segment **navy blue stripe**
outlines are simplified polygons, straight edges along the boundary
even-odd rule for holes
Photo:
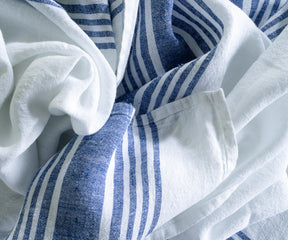
[[[111,240],[115,240],[120,238],[121,228],[122,217],[123,213],[124,191],[124,165],[123,161],[122,144],[121,144],[117,150],[115,156],[115,160],[114,181],[113,202],[113,210],[111,223],[110,230],[110,235],[109,239]]]
[[[265,0],[262,6],[260,11],[257,16],[254,22],[258,27],[266,11],[269,4],[269,0]]]
[[[280,28],[268,35],[268,37],[271,41],[272,40],[279,36],[284,29],[285,29],[286,25]]]
[[[251,9],[249,15],[250,18],[252,19],[254,16],[257,10],[258,4],[259,4],[259,0],[252,0],[251,3]]]
[[[197,21],[196,21],[189,15],[181,9],[175,5],[174,8],[174,10],[180,14],[185,17],[191,22],[198,26],[205,34],[213,44],[215,47],[217,43],[217,42],[210,32],[202,25]]]
[[[113,31],[85,31],[87,30],[83,31],[90,37],[114,37],[114,35]]]
[[[241,231],[235,234],[238,236],[243,240],[252,240],[247,236],[245,235],[247,234],[245,234]]]
[[[272,9],[270,13],[269,18],[273,16],[278,10],[281,0],[274,0],[274,3]]]
[[[110,25],[112,24],[110,20],[108,19],[91,19],[93,20],[87,19],[73,19],[73,21],[80,25],[92,26],[99,25]]]
[[[234,240],[234,238],[230,237],[225,240]]]
[[[59,8],[63,9],[61,6],[54,1],[52,0],[28,0],[26,1],[35,2],[42,3],[51,5]]]
[[[216,51],[216,48],[214,48],[206,57],[204,61],[202,63],[200,67],[190,83],[189,84],[187,89],[183,97],[185,97],[191,94],[194,88],[199,81],[205,71],[209,65],[209,64],[213,58]]]
[[[53,193],[55,186],[56,181],[62,166],[66,158],[73,146],[77,138],[75,137],[68,145],[64,153],[61,157],[61,158],[51,173],[47,185],[44,195],[39,215],[39,219],[37,224],[36,239],[44,239],[44,235],[50,208],[51,199],[53,195],[54,194],[50,194]]]
[[[279,16],[267,24],[262,28],[260,29],[264,32],[271,28],[275,25],[279,23],[283,20],[288,17],[288,9]]]
[[[142,239],[143,234],[146,224],[149,207],[149,181],[148,176],[147,155],[147,141],[145,132],[145,128],[143,126],[143,122],[141,117],[140,115],[137,119],[138,126],[139,132],[140,143],[141,161],[141,169],[142,185],[143,193],[142,212],[140,226],[137,239],[139,240]]]
[[[33,204],[35,198],[37,199],[41,185],[47,172],[51,166],[55,161],[57,158],[59,154],[58,154],[53,157],[53,158],[49,163],[46,168],[42,173],[34,190],[33,196],[32,197],[31,204]],[[31,190],[32,184],[29,186],[28,192],[25,199],[23,207],[20,214],[18,223],[13,236],[13,240],[17,240],[20,228],[21,225],[23,220],[25,207],[27,203],[28,196]],[[38,175],[40,171],[40,169],[32,181],[32,183],[33,183],[35,179]],[[28,220],[30,219],[30,215],[31,207],[29,210]],[[33,208],[32,210],[34,210]],[[34,214],[34,211],[33,212]]]
[[[208,45],[199,33],[199,32],[194,29],[191,25],[184,21],[178,18],[173,15],[172,18],[172,22],[173,20],[174,25],[178,27],[189,34],[196,42],[199,47],[202,51],[204,53],[208,52],[210,49],[210,47]]]
[[[122,2],[120,5],[111,12],[111,18],[114,19],[119,13],[123,11],[124,7],[124,5]]]
[[[241,9],[243,9],[243,0],[232,0],[230,1]]]
[[[101,49],[116,49],[116,46],[114,42],[110,43],[95,43],[98,48]]]
[[[218,23],[222,30],[224,30],[224,26],[222,22],[214,13],[203,1],[204,0],[193,0],[204,10]]]
[[[141,86],[138,86],[132,74],[131,67],[132,62],[128,62],[128,67],[127,65],[126,71],[128,79],[127,79],[130,83],[132,86],[132,90],[135,89],[136,89]],[[124,83],[126,80],[125,78]]]
[[[181,87],[187,78],[187,77],[194,67],[196,63],[200,58],[199,58],[189,63],[189,64],[182,73],[176,83],[170,96],[168,101],[169,103],[175,101],[179,92],[181,88]],[[179,69],[180,71],[183,69]]]
[[[151,113],[148,113],[147,118],[148,116],[149,125],[151,129],[152,134],[153,146],[154,168],[155,188],[155,202],[153,219],[148,234],[149,234],[153,231],[157,224],[160,216],[161,207],[162,203],[162,181],[161,176],[160,159],[159,138],[158,134],[158,130]]]
[[[108,14],[110,13],[109,6],[106,4],[91,4],[87,5],[75,4],[62,4],[61,2],[61,6],[69,13],[78,13],[87,14],[104,13]]]
[[[203,14],[198,11],[190,4],[187,1],[183,0],[177,0],[190,11],[194,15],[198,17],[208,26],[213,30],[220,40],[221,37],[221,34],[215,26],[215,25],[210,22]],[[210,16],[212,14],[214,17],[212,18],[216,20],[215,21],[219,23],[219,20],[221,24],[219,24],[221,27],[223,31],[224,28],[223,23],[215,15],[211,13],[210,12]],[[216,18],[214,18],[215,16]]]
[[[133,131],[132,124],[131,124],[128,129],[128,153],[130,165],[130,169],[129,174],[130,182],[129,187],[130,201],[129,215],[127,232],[126,234],[126,238],[127,240],[131,240],[132,239],[134,223],[135,222],[135,218],[137,203],[136,182],[136,165],[135,148],[134,144]]]
[[[140,4],[140,17],[141,15],[140,22],[140,43],[141,55],[143,59],[145,67],[146,68],[150,79],[148,80],[151,80],[157,76],[152,60],[150,54],[148,50],[148,44],[146,31],[145,14],[145,1],[143,0]]]

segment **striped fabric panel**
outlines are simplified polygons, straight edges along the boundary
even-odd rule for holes
[[[254,22],[271,40],[274,40],[282,31],[288,23],[288,11],[287,0],[229,0],[232,2],[244,11]]]
[[[157,1],[147,0],[141,0],[139,7],[139,12],[131,52],[126,71],[125,76],[119,87],[119,95],[125,94],[139,88],[154,79],[158,82],[163,75],[167,76],[166,72],[174,68],[173,72],[183,68],[178,67],[185,63],[194,65],[194,59],[204,55],[215,48],[221,37],[224,27],[221,21],[205,3],[201,0],[195,0],[191,1],[183,0],[172,1],[162,0]],[[181,87],[180,81],[176,87]],[[157,14],[161,11],[161,15]],[[212,52],[209,57],[214,54]]]

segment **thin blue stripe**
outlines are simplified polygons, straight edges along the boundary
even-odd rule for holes
[[[83,31],[90,37],[114,37],[114,35],[113,31],[85,31],[87,30]]]
[[[243,0],[232,0],[230,1],[241,9],[243,9]]]
[[[249,16],[251,19],[253,18],[257,10],[258,4],[259,4],[259,0],[252,0],[251,3],[251,7],[250,11]]]
[[[189,63],[189,64],[181,74],[175,85],[171,94],[169,97],[168,101],[169,103],[175,101],[179,92],[181,88],[181,87],[187,78],[187,77],[194,67],[197,61],[199,61],[200,58],[199,58]],[[180,69],[179,69],[180,71],[182,70]]]
[[[148,113],[147,118],[148,116],[149,125],[151,129],[152,134],[153,146],[154,168],[155,188],[155,202],[153,219],[148,234],[149,234],[153,231],[157,224],[160,216],[161,207],[162,203],[162,181],[161,176],[160,159],[159,138],[158,134],[158,130],[151,113]]]
[[[73,19],[73,21],[80,25],[92,26],[101,25],[112,25],[111,21],[108,19],[91,19],[93,20],[87,19]]]
[[[266,11],[269,4],[269,0],[265,0],[262,6],[260,11],[257,16],[254,22],[257,26],[259,25]]]
[[[132,124],[131,124],[128,129],[128,153],[130,165],[130,169],[129,174],[130,182],[129,191],[130,197],[130,201],[129,216],[126,237],[127,240],[131,240],[132,238],[136,211],[137,203],[136,182],[136,165],[135,148],[134,144],[133,131]]]
[[[248,236],[241,231],[235,234],[238,236],[243,240],[251,240]]]
[[[59,154],[58,154],[53,157],[53,158],[49,163],[46,168],[42,173],[35,188],[32,198],[31,203],[33,203],[35,197],[37,199],[41,185],[47,172],[51,166],[55,161],[57,158]],[[31,190],[32,184],[38,175],[40,170],[39,170],[32,181],[31,185],[29,187],[28,192],[25,199],[23,207],[21,213],[19,217],[19,220],[13,236],[13,240],[17,240],[20,228],[21,225],[23,220],[25,207],[26,207],[28,196],[29,195]],[[28,221],[29,223],[30,211],[35,210],[30,208],[29,210]]]
[[[142,212],[140,226],[137,239],[139,240],[142,238],[143,234],[146,224],[149,207],[149,181],[148,176],[147,155],[147,145],[146,141],[147,141],[144,127],[143,126],[143,122],[141,117],[140,115],[137,119],[138,126],[139,132],[140,143],[141,161],[141,169],[142,185],[143,193]]]
[[[131,67],[132,62],[129,62],[129,63],[126,69],[127,77],[128,77],[127,81],[130,81],[128,82],[132,85],[132,89],[136,89],[140,86],[137,85],[135,80],[132,74]],[[126,80],[127,79],[123,80],[126,81]]]
[[[272,40],[279,36],[284,29],[285,29],[286,25],[280,28],[268,35],[268,37],[271,41]]]
[[[230,237],[225,240],[234,240],[234,238]]]
[[[202,51],[204,53],[208,52],[210,49],[210,47],[208,45],[199,33],[199,32],[194,29],[191,25],[180,19],[174,16],[172,16],[172,20],[175,26],[179,27],[191,36],[196,42],[199,47]]]
[[[111,240],[115,240],[120,238],[121,229],[121,225],[123,212],[124,190],[124,165],[123,161],[122,144],[118,147],[118,148],[115,155],[115,160],[114,181],[113,202],[113,210],[111,223],[110,228],[110,234],[109,239]]]
[[[176,11],[180,14],[185,17],[190,21],[199,27],[205,34],[213,44],[215,47],[217,43],[217,42],[210,32],[202,25],[197,21],[194,20],[194,19],[181,9],[175,5],[174,8],[175,12]]]
[[[124,3],[121,3],[120,5],[111,12],[111,18],[114,19],[117,15],[123,11],[124,7]]]
[[[88,14],[103,13],[110,14],[109,6],[106,4],[91,4],[87,5],[75,4],[62,4],[61,2],[61,6],[69,13],[77,13]]]
[[[184,6],[192,13],[203,21],[206,25],[210,27],[210,29],[214,31],[214,33],[219,37],[217,38],[221,39],[221,34],[217,28],[216,29],[215,25],[210,22],[205,16],[201,14],[202,13],[198,11],[190,4],[186,2],[188,1],[183,0],[179,0],[180,3]],[[176,4],[175,5],[176,7]]]
[[[193,0],[204,10],[218,23],[222,30],[224,30],[224,26],[222,22],[214,13],[203,1],[204,0]]]
[[[26,1],[35,2],[42,3],[57,7],[63,9],[59,4],[52,0],[28,0]]]
[[[288,9],[279,16],[267,24],[262,28],[260,29],[264,32],[266,31],[275,25],[279,23],[283,20],[287,18],[288,16]]]
[[[140,19],[140,43],[141,55],[143,59],[144,63],[144,67],[146,68],[150,79],[148,80],[151,80],[157,76],[151,57],[148,48],[149,50],[148,46],[146,30],[145,15],[145,0],[142,0],[140,4],[140,13],[141,18]]]
[[[116,49],[116,46],[114,42],[110,43],[95,43],[98,48],[101,49]]]
[[[274,3],[270,13],[269,18],[271,18],[278,10],[280,3],[281,0],[274,0]]]
[[[55,183],[56,181],[62,166],[66,158],[73,146],[77,138],[75,137],[68,145],[64,153],[61,157],[61,158],[54,168],[50,175],[44,195],[39,216],[38,225],[37,223],[36,239],[43,239],[47,222],[48,215],[49,213],[51,200],[53,193],[55,187]]]
[[[206,57],[202,64],[201,65],[197,72],[193,78],[190,82],[186,91],[183,97],[185,97],[191,94],[194,88],[199,81],[205,71],[209,65],[209,64],[213,58],[216,51],[216,48],[214,48]]]

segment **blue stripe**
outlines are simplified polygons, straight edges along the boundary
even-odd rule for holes
[[[181,88],[181,87],[187,78],[187,77],[194,67],[196,63],[200,58],[199,58],[189,63],[189,64],[182,73],[177,81],[169,98],[168,103],[175,101],[179,92]],[[180,71],[183,69],[179,69]]]
[[[268,37],[271,41],[272,40],[279,36],[284,29],[285,29],[286,25],[280,28],[268,35]]]
[[[284,12],[279,16],[267,24],[262,28],[260,29],[264,32],[271,28],[275,25],[279,23],[283,20],[287,18],[288,16],[288,10],[287,10]]]
[[[77,138],[75,137],[68,145],[64,153],[61,157],[60,161],[57,163],[50,176],[47,185],[44,195],[39,216],[38,225],[37,223],[36,239],[43,239],[47,222],[47,219],[49,214],[51,199],[53,194],[51,194],[54,190],[56,181],[62,166],[66,158],[73,146]]]
[[[135,218],[137,203],[136,182],[136,162],[135,151],[133,133],[132,123],[129,127],[128,132],[128,152],[130,164],[130,169],[129,173],[130,183],[129,189],[130,199],[130,204],[129,215],[127,232],[126,237],[127,240],[131,240],[132,239],[134,223],[135,222]]]
[[[185,97],[191,94],[194,88],[199,81],[205,71],[209,65],[209,64],[213,58],[216,51],[216,48],[214,48],[207,56],[203,62],[195,75],[192,80],[193,81],[190,81],[189,85],[183,97]]]
[[[116,46],[114,42],[110,43],[95,43],[98,48],[101,49],[116,49]]]
[[[139,239],[138,240],[142,238],[143,234],[146,224],[149,207],[149,181],[148,176],[147,155],[147,141],[146,137],[145,130],[141,116],[140,115],[137,119],[138,126],[139,132],[140,143],[141,161],[141,171],[142,183],[143,193],[142,212],[140,226],[137,239]]]
[[[63,9],[59,4],[52,0],[27,0],[25,1],[35,2],[42,3],[57,7]]]
[[[157,76],[149,51],[147,39],[146,29],[145,16],[145,0],[142,0],[140,4],[140,14],[141,18],[139,19],[140,21],[140,43],[141,55],[143,59],[145,67],[146,68],[150,79],[148,80],[151,80]]]
[[[243,0],[232,0],[230,1],[241,9],[243,9]]]
[[[122,144],[121,145],[117,150],[115,156],[115,161],[114,182],[113,203],[113,211],[110,229],[110,235],[109,239],[111,240],[115,240],[120,238],[121,228],[122,217],[123,213],[124,191],[124,165],[123,161]]]
[[[73,19],[73,21],[80,25],[92,26],[99,25],[110,25],[112,24],[110,20],[108,19],[92,19],[94,20],[86,19]]]
[[[251,3],[251,9],[249,15],[250,18],[252,19],[254,16],[257,10],[258,4],[259,4],[259,0],[252,0]]]
[[[85,31],[87,30],[83,31],[90,37],[114,37],[114,35],[113,31]]]
[[[213,44],[215,47],[217,44],[217,42],[210,32],[202,25],[197,21],[195,20],[189,15],[181,9],[175,5],[174,7],[174,11],[178,12],[180,14],[185,17],[190,21],[199,27],[205,34]]]
[[[111,12],[111,18],[114,19],[119,13],[123,11],[124,7],[124,3],[121,3],[120,5]]]
[[[259,25],[266,11],[269,4],[269,0],[265,0],[261,8],[261,9],[256,18],[255,21],[254,21],[257,26]]]
[[[230,237],[225,240],[234,240],[234,238]]]
[[[78,13],[87,14],[104,13],[108,14],[110,13],[109,6],[106,4],[91,4],[87,5],[75,4],[62,4],[61,2],[61,6],[69,13]]]
[[[203,14],[198,11],[190,4],[187,1],[183,0],[179,0],[179,2],[189,10],[194,15],[198,17],[208,26],[213,30],[218,37],[220,40],[221,38],[221,34],[215,26],[215,25],[210,22]],[[220,19],[219,19],[212,13],[208,9],[206,10],[210,12],[210,17],[212,14],[212,18],[217,22],[221,24],[219,24],[221,27],[223,31],[224,28],[223,23],[222,23]],[[206,9],[205,6],[204,8]]]
[[[148,116],[149,125],[151,129],[152,135],[153,144],[154,164],[154,168],[155,188],[155,202],[153,219],[148,234],[149,234],[153,231],[157,224],[160,216],[161,207],[162,203],[162,183],[161,176],[160,159],[159,138],[158,134],[158,130],[151,113],[148,113],[147,118]]]
[[[210,49],[210,48],[202,37],[199,33],[199,32],[194,29],[191,25],[184,21],[174,16],[172,16],[172,20],[174,24],[174,26],[176,26],[180,28],[189,34],[196,42],[199,47],[202,51],[204,53],[208,52]]]
[[[141,86],[138,86],[132,74],[131,67],[132,62],[131,59],[129,63],[128,61],[128,67],[127,65],[126,71],[128,79],[127,79],[132,86],[132,89],[130,90],[136,89]],[[126,79],[123,81],[126,82]],[[138,65],[136,66],[139,67]],[[138,62],[136,63],[138,64]]]
[[[243,240],[252,240],[247,236],[245,235],[247,234],[245,234],[241,231],[235,234],[238,236]]]
[[[280,3],[281,0],[274,0],[274,3],[270,13],[269,18],[273,16],[278,10]]]
[[[47,172],[51,166],[55,161],[57,158],[59,154],[57,154],[49,163],[46,168],[42,173],[34,190],[33,197],[32,195],[31,205],[33,205],[35,199],[37,199],[41,185]],[[13,236],[13,240],[17,240],[20,228],[21,225],[23,220],[25,207],[26,207],[28,195],[29,194],[31,190],[32,184],[30,186],[29,185],[28,193],[26,196],[23,207],[20,214],[18,224],[16,228]],[[38,176],[40,169],[32,181],[32,183],[33,183],[35,179]],[[31,207],[29,210],[28,220],[30,220],[30,215]],[[31,210],[36,210],[34,209],[33,209]],[[31,227],[30,225],[29,229]],[[34,214],[34,211],[33,212]]]

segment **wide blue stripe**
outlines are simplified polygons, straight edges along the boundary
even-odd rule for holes
[[[269,4],[269,0],[265,0],[261,8],[261,9],[258,14],[254,22],[258,27],[266,11]]]
[[[148,116],[149,125],[151,129],[152,134],[153,146],[154,169],[155,189],[155,202],[153,219],[148,234],[149,234],[153,231],[157,224],[160,216],[161,207],[162,203],[162,181],[161,176],[160,159],[159,138],[158,134],[158,130],[151,113],[148,113],[147,118]]]
[[[230,1],[241,9],[243,9],[243,0],[232,0]]]
[[[202,25],[197,21],[196,21],[190,16],[185,12],[183,10],[176,6],[174,6],[174,11],[178,12],[180,14],[185,17],[191,22],[198,26],[205,34],[213,44],[215,47],[217,44],[217,42],[210,32]]]
[[[269,18],[271,17],[278,11],[281,0],[274,0],[274,3],[270,13]]]
[[[190,4],[185,0],[178,0],[178,2],[179,2],[184,6],[192,13],[203,21],[210,29],[214,31],[214,33],[219,37],[217,38],[221,39],[221,35],[222,35],[219,31],[215,26],[215,25],[208,20],[202,13],[197,10]],[[223,26],[223,25],[221,21],[219,19],[215,21],[220,21],[222,25]],[[222,27],[222,28],[223,29],[224,27]],[[176,4],[175,5],[176,7]]]
[[[234,238],[232,237],[230,237],[225,240],[234,240]]]
[[[101,49],[116,49],[116,46],[114,42],[110,43],[109,42],[107,43],[95,43],[98,48]]]
[[[271,41],[272,40],[279,36],[284,29],[285,29],[286,25],[280,28],[268,35],[268,37]]]
[[[50,205],[54,189],[56,187],[55,184],[60,171],[63,164],[66,159],[66,158],[73,146],[77,138],[75,137],[68,145],[64,153],[61,157],[61,158],[54,168],[50,175],[44,195],[39,215],[39,219],[37,224],[36,239],[44,239],[45,227],[46,229],[48,214],[49,216]]]
[[[73,19],[73,21],[80,25],[92,26],[101,25],[112,25],[111,21],[109,20],[111,19],[91,19],[93,20],[87,19]]]
[[[141,116],[140,115],[137,119],[138,126],[139,132],[140,143],[141,161],[141,171],[143,195],[142,210],[140,225],[140,226],[137,239],[139,240],[142,238],[146,224],[149,207],[149,194],[150,196],[149,189],[148,169],[147,158],[147,140],[145,130]]]
[[[128,151],[130,166],[129,176],[130,180],[129,193],[130,197],[130,201],[129,216],[126,237],[127,240],[131,240],[132,238],[136,211],[137,203],[136,182],[136,159],[135,154],[134,137],[132,124],[131,124],[128,129]]]
[[[63,9],[59,4],[52,0],[27,0],[25,1],[35,2],[42,3],[57,7]]]
[[[204,53],[205,53],[211,50],[209,46],[202,37],[197,30],[194,29],[191,25],[184,21],[174,16],[172,16],[172,20],[175,26],[179,27],[181,29],[190,35],[196,42],[199,47],[202,51]]]
[[[144,67],[146,68],[150,79],[148,80],[151,80],[156,77],[157,77],[157,74],[154,67],[148,48],[148,42],[146,30],[145,13],[146,12],[145,8],[146,8],[145,4],[145,0],[141,0],[140,5],[140,9],[139,7],[140,13],[140,37],[140,45],[141,53],[140,53],[143,59],[144,63]],[[148,30],[151,31],[151,29]]]
[[[285,11],[279,16],[267,24],[262,28],[260,29],[264,32],[271,28],[282,21],[283,20],[287,18],[288,16],[288,9]]]
[[[248,236],[241,231],[235,234],[238,236],[243,240],[251,240]]]
[[[175,85],[175,86],[172,92],[169,97],[168,102],[169,103],[175,101],[179,92],[181,88],[181,87],[187,78],[187,77],[194,67],[197,61],[199,61],[200,58],[199,58],[189,63],[189,64],[181,74]],[[180,71],[183,69],[179,69]],[[190,81],[190,80],[191,79],[187,80]],[[182,97],[181,95],[180,97]]]
[[[90,37],[114,37],[114,35],[113,31],[85,31],[87,30],[83,31]]]
[[[194,88],[199,81],[205,71],[209,65],[209,64],[213,58],[216,51],[216,48],[214,48],[206,57],[204,61],[202,63],[200,67],[197,72],[193,78],[190,82],[186,91],[183,97],[185,97],[191,94]]]
[[[121,3],[120,5],[111,12],[111,18],[114,19],[117,15],[123,11],[124,7],[124,3]]]
[[[253,18],[257,10],[258,4],[259,4],[259,0],[252,0],[251,3],[251,7],[250,11],[249,16],[251,19]]]
[[[124,164],[123,160],[122,143],[118,148],[115,155],[115,161],[114,180],[113,201],[113,210],[111,223],[110,228],[110,234],[109,239],[112,240],[116,240],[120,238],[121,228],[122,217],[123,213],[124,191]]]
[[[106,4],[91,4],[87,5],[75,4],[62,4],[61,2],[61,6],[69,13],[76,13],[89,14],[102,13],[110,14],[109,6]]]
[[[35,198],[37,199],[41,185],[47,172],[53,163],[54,163],[58,156],[58,154],[53,157],[53,158],[49,163],[46,168],[42,173],[34,190],[33,196],[32,197],[31,203],[32,205]],[[40,169],[36,174],[30,186],[29,187],[27,194],[25,198],[24,204],[20,214],[18,223],[13,236],[13,240],[16,240],[18,237],[19,232],[21,224],[22,224],[23,220],[25,207],[27,203],[28,195],[29,194],[31,190],[32,184],[39,173]],[[29,208],[28,222],[30,222],[30,211],[33,211],[34,213],[34,209]]]

